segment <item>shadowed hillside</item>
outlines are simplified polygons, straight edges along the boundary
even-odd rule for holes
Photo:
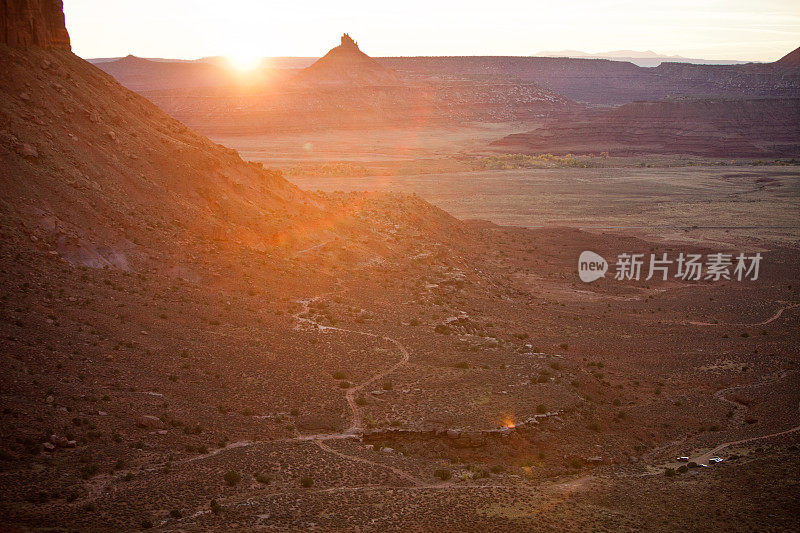
[[[505,151],[526,153],[581,154],[607,152],[613,155],[649,154],[688,154],[715,157],[780,157],[800,155],[800,99],[700,100],[681,99],[630,103],[613,109],[588,112],[571,120],[553,121],[532,132],[511,135],[491,144]]]

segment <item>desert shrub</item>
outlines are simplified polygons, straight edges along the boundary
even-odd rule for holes
[[[436,477],[443,481],[447,481],[447,480],[451,479],[452,475],[451,471],[448,469],[444,468],[440,468],[435,470],[434,475]]]
[[[690,461],[687,465],[688,468],[697,468],[698,466],[698,464],[694,461]]]
[[[670,467],[665,469],[665,476],[670,477],[674,476],[676,472],[675,473],[675,469]]]
[[[347,377],[345,373],[341,371],[335,371],[332,375],[334,379],[341,380],[346,379]]]
[[[495,464],[490,467],[490,472],[493,473],[497,474],[501,473],[505,471],[505,467],[503,465],[499,464]]]
[[[504,170],[538,168],[588,168],[594,164],[586,158],[577,158],[569,154],[562,156],[553,155],[549,154],[528,155],[526,154],[508,154],[494,155],[482,158],[477,163],[479,168],[487,170]]]
[[[300,413],[298,408],[292,408],[290,411],[290,415],[294,417],[300,416],[299,415]]]
[[[383,390],[384,390],[388,391],[393,389],[393,385],[391,381],[385,381],[382,386]]]
[[[188,435],[193,435],[191,434],[197,435],[201,434],[203,430],[202,425],[198,424],[193,427],[189,426],[185,426],[184,429],[184,433]]]
[[[171,518],[180,519],[182,516],[182,514],[180,510],[176,509],[172,509],[169,514]]]
[[[302,476],[300,479],[300,483],[302,487],[307,488],[309,488],[313,486],[314,482],[313,478],[310,476]]]
[[[143,519],[141,522],[141,528],[144,529],[149,529],[153,527],[153,523],[152,520],[148,519]]]
[[[296,165],[286,170],[286,173],[291,176],[334,177],[362,177],[368,175],[373,172],[365,166],[347,162],[332,162],[327,163],[304,165]]]
[[[543,404],[539,404],[536,408],[536,412],[539,414],[545,414],[547,411],[547,409],[545,405]]]
[[[366,405],[367,404],[367,400],[366,399],[363,395],[359,395],[356,399],[355,401],[357,405],[362,406]]]
[[[345,389],[350,388],[351,385],[349,381],[342,381],[340,382],[339,383],[339,387]]]
[[[468,362],[464,361],[461,361],[457,363],[453,366],[457,369],[467,369],[470,367],[469,366]]]
[[[37,441],[29,437],[23,438],[22,444],[27,453],[34,455],[38,454],[40,451],[40,445]]]
[[[210,508],[212,513],[216,515],[217,514],[218,514],[222,511],[222,507],[216,499],[212,499],[210,503]]]
[[[449,335],[451,330],[450,327],[444,324],[437,324],[434,329],[435,332],[440,334]]]
[[[259,472],[254,474],[254,479],[255,477],[256,481],[262,484],[267,485],[271,482],[271,477],[267,474]]]
[[[688,466],[686,465],[682,465],[677,468],[677,473],[684,473],[688,472]]]
[[[226,483],[230,486],[234,486],[238,484],[241,480],[241,476],[237,471],[231,470],[224,475],[224,479]]]
[[[81,468],[80,473],[82,479],[88,479],[92,477],[98,473],[99,468],[95,463],[91,463],[85,465]]]

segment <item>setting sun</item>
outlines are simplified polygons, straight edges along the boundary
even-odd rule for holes
[[[253,70],[260,66],[263,59],[263,57],[252,52],[246,51],[242,51],[229,54],[227,57],[231,66],[242,71],[248,71]]]

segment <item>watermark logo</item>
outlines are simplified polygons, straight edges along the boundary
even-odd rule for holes
[[[584,251],[579,255],[578,266],[578,271],[580,279],[584,282],[589,283],[605,276],[609,266],[607,261],[601,256],[591,251]]]
[[[656,278],[665,281],[671,277],[686,281],[755,280],[759,277],[762,256],[759,252],[752,255],[727,253],[697,254],[687,254],[680,252],[676,258],[670,258],[667,253],[659,254],[650,254],[648,259],[644,253],[623,253],[618,255],[614,268],[614,279],[620,281],[638,281],[642,279],[646,281]],[[611,266],[602,256],[590,251],[583,251],[578,258],[578,271],[580,279],[588,284],[604,276]]]

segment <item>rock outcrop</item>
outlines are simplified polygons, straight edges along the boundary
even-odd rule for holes
[[[320,84],[336,84],[370,86],[393,86],[401,84],[400,79],[396,72],[384,66],[360,50],[357,44],[346,32],[341,38],[341,44],[331,50],[324,56],[298,74],[296,80],[303,83]]]
[[[70,39],[65,24],[62,0],[0,0],[0,38],[2,43],[12,47],[24,48],[34,47],[62,49],[71,50]]]

